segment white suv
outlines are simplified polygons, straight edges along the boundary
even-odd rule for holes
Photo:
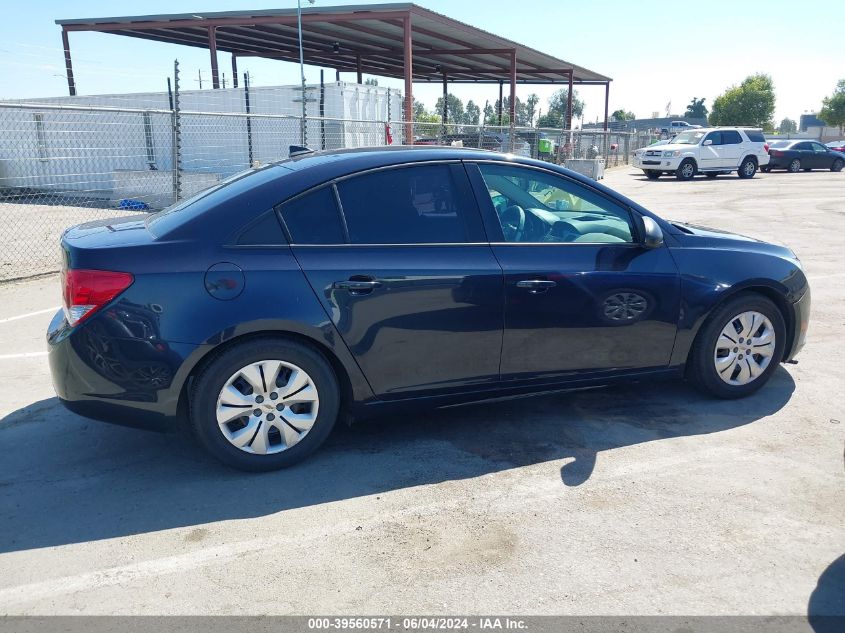
[[[740,178],[753,178],[759,168],[769,163],[768,147],[761,130],[733,127],[695,129],[680,133],[670,143],[652,149],[647,148],[634,157],[634,166],[643,170],[649,179],[657,179],[664,173],[671,172],[680,180],[690,180],[699,172],[710,178],[736,171]]]

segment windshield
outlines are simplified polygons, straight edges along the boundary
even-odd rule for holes
[[[836,141],[828,142],[826,145],[829,147],[840,147],[844,145],[845,145],[845,140],[838,140],[840,141]]]
[[[673,144],[696,145],[699,143],[705,134],[705,132],[698,130],[693,131],[688,131],[678,134],[672,141]]]

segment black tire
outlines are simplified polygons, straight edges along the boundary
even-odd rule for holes
[[[842,171],[843,167],[845,167],[845,160],[841,159],[835,159],[830,168],[832,172],[838,172]]]
[[[197,376],[190,393],[190,419],[195,434],[204,448],[214,457],[226,465],[241,470],[259,472],[276,470],[290,466],[302,460],[319,447],[329,435],[337,419],[340,403],[340,393],[337,379],[331,366],[319,352],[309,346],[288,339],[263,337],[245,341],[226,350],[214,358]],[[310,376],[319,396],[319,406],[314,424],[298,443],[277,453],[260,455],[243,451],[229,442],[221,431],[216,418],[217,399],[222,388],[234,373],[252,363],[270,359],[287,361],[301,368]]]
[[[714,179],[720,174],[717,172],[706,172],[705,175],[708,179]]]
[[[688,181],[693,179],[697,171],[697,167],[693,159],[687,158],[681,162],[675,173],[677,180]]]
[[[704,324],[695,339],[687,364],[687,378],[698,388],[705,393],[720,398],[728,399],[744,397],[753,393],[764,385],[779,365],[783,357],[786,329],[783,316],[775,304],[767,298],[756,293],[748,292],[735,296],[716,308]],[[775,332],[775,351],[767,367],[757,378],[743,385],[730,385],[718,375],[714,361],[716,343],[724,327],[736,316],[746,311],[756,311],[769,318]]]
[[[651,180],[655,180],[659,179],[662,174],[662,172],[661,171],[649,170],[645,170],[645,174],[647,178]]]
[[[739,178],[746,179],[753,178],[756,174],[758,166],[757,162],[754,158],[749,156],[744,159],[740,165],[737,173],[738,173]]]
[[[794,173],[798,173],[801,169],[801,160],[796,158],[792,160],[787,168],[789,172]]]

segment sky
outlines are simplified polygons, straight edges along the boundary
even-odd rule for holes
[[[823,97],[832,93],[838,79],[845,78],[845,62],[840,35],[845,19],[845,0],[822,0],[805,5],[789,0],[707,0],[696,6],[658,0],[522,0],[415,0],[420,5],[613,78],[610,90],[610,111],[621,108],[642,118],[664,113],[671,102],[671,114],[682,114],[692,97],[705,97],[708,108],[716,96],[751,73],[762,72],[772,75],[776,91],[776,122],[786,117],[797,120],[801,113],[819,110]],[[9,3],[0,22],[0,100],[67,95],[60,30],[54,19],[295,7],[296,0],[146,0],[142,3],[95,0],[41,0],[31,3]],[[197,73],[202,72],[205,88],[210,86],[210,60],[206,50],[99,33],[70,33],[70,41],[78,94],[107,94],[166,90],[166,77],[172,74],[173,60],[178,57],[187,88],[198,88]],[[239,72],[249,71],[254,85],[288,85],[299,83],[299,66],[279,60],[238,59]],[[449,90],[465,102],[471,98],[481,106],[498,98],[498,85],[457,85]],[[604,89],[601,85],[575,88],[585,103],[585,120],[594,121],[603,116]],[[432,109],[443,88],[439,85],[414,84],[414,96]],[[555,87],[517,85],[517,95],[521,100],[536,91],[543,111]],[[316,0],[315,7],[348,4],[376,4],[367,0]],[[220,70],[230,76],[230,55],[220,52]],[[305,66],[308,83],[319,81],[319,67]],[[402,89],[402,81],[377,77],[379,85]],[[342,80],[355,81],[354,74],[342,74]]]

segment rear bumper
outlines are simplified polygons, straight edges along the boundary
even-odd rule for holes
[[[791,349],[786,351],[784,357],[784,361],[788,361],[793,360],[803,347],[805,343],[809,323],[811,307],[811,294],[809,286],[804,295],[796,302],[792,305],[793,315],[793,321],[795,329],[792,341]]]
[[[47,335],[49,364],[54,389],[61,402],[69,409],[85,417],[133,426],[158,426],[170,424],[177,414],[180,393],[192,363],[187,360],[195,358],[202,346],[170,343],[155,339],[135,339],[110,336],[108,325],[99,314],[76,328],[69,327],[60,311],[50,324]]]

